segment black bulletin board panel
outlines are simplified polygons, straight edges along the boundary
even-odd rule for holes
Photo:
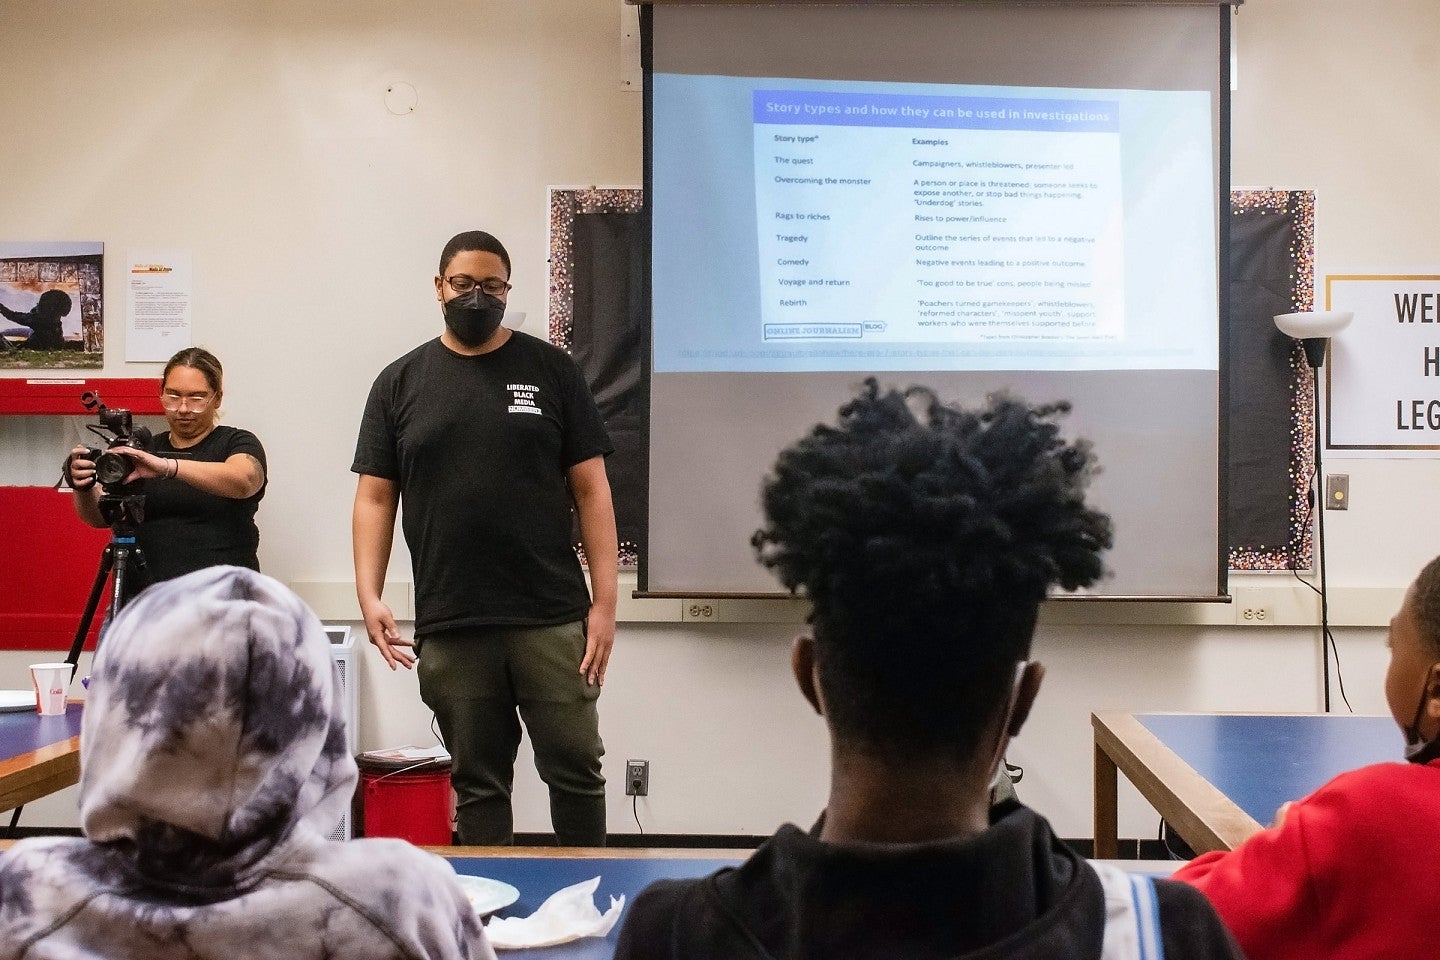
[[[636,189],[593,189],[551,190],[550,340],[570,351],[586,376],[615,449],[605,462],[615,507],[621,566],[635,566],[643,548],[649,465],[649,307],[644,301],[648,227],[641,217],[642,192]]]
[[[1314,285],[1314,195],[1312,191],[1236,190],[1231,195],[1230,335],[1227,341],[1231,383],[1229,401],[1228,562],[1231,569],[1246,571],[1309,569],[1312,564],[1312,526],[1308,495],[1314,452],[1313,376],[1299,343],[1278,332],[1272,319],[1275,314],[1312,309]]]

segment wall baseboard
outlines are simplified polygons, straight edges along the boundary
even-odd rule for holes
[[[1233,575],[1229,600],[1200,602],[1097,600],[1074,602],[1064,598],[1042,605],[1040,622],[1051,625],[1113,625],[1286,627],[1315,626],[1319,623],[1319,599],[1309,587],[1294,579],[1270,575],[1245,577]],[[688,625],[751,623],[805,623],[808,605],[794,598],[688,600],[634,597],[635,576],[627,572],[621,575],[617,618],[620,623],[684,623]],[[1385,626],[1402,601],[1406,587],[1347,587],[1330,584],[1329,614],[1331,626]],[[356,621],[360,619],[353,581],[292,581],[288,584],[325,621]],[[398,621],[413,622],[413,585],[407,581],[386,582],[384,595]],[[704,615],[690,615],[691,608],[704,609]]]

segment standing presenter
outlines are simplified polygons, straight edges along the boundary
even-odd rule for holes
[[[512,782],[522,720],[532,742],[537,771],[549,788],[552,825],[560,845],[598,846],[606,842],[605,807],[597,702],[613,645],[617,595],[617,538],[604,458],[613,448],[580,369],[566,353],[546,342],[500,325],[510,288],[511,260],[501,242],[486,232],[472,231],[455,235],[444,248],[433,284],[444,318],[444,332],[384,368],[369,391],[351,471],[359,474],[353,512],[353,544],[357,593],[369,638],[392,668],[417,664],[421,698],[433,710],[452,760],[459,842],[470,846],[513,843]],[[403,639],[381,594],[402,499],[404,535],[412,556],[415,597],[415,640]],[[573,506],[590,570],[590,592],[571,541]]]
[[[164,366],[160,397],[169,429],[154,438],[146,449],[125,448],[134,468],[124,482],[144,481],[144,518],[136,532],[136,541],[146,559],[147,582],[158,582],[216,565],[234,565],[258,571],[259,532],[254,519],[267,483],[266,455],[257,437],[250,431],[217,423],[223,394],[223,370],[219,360],[204,348],[190,347],[177,352]],[[101,490],[95,479],[95,464],[84,446],[74,448],[66,464],[66,479],[75,492],[75,508],[80,518],[95,528],[110,526],[100,509]]]

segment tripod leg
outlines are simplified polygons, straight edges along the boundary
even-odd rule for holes
[[[128,569],[130,574],[130,580],[133,585],[130,589],[137,594],[152,584],[147,562],[143,549],[137,544],[130,549]],[[127,596],[125,603],[129,601]]]
[[[65,661],[72,666],[72,681],[78,668],[78,659],[86,637],[90,629],[105,584],[114,562],[114,552],[113,545],[107,545],[102,552],[98,570],[69,653]]]
[[[148,569],[143,552],[132,537],[113,541],[114,551],[114,576],[111,600],[106,623],[113,622],[123,608],[132,598],[132,593],[144,589],[149,580]],[[104,626],[102,628],[102,637],[97,640],[97,652],[103,637]],[[132,575],[136,585],[131,586]]]
[[[115,551],[113,589],[109,609],[107,615],[107,622],[112,622],[129,599],[125,592],[127,588],[126,576],[131,547],[122,543]],[[97,638],[97,652],[99,641]]]

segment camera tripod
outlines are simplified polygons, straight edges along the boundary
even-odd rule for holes
[[[71,665],[71,681],[78,670],[78,660],[106,582],[113,572],[113,587],[105,622],[111,622],[136,591],[130,584],[128,577],[132,569],[141,588],[148,582],[148,571],[143,552],[136,541],[136,532],[144,517],[144,494],[131,492],[124,494],[102,494],[99,501],[101,515],[111,526],[111,540],[103,549],[97,573],[69,653],[64,662]],[[7,835],[13,839],[24,804],[14,807]]]
[[[136,534],[144,518],[144,494],[133,493],[116,495],[107,493],[100,496],[99,507],[102,516],[111,524],[111,539],[102,551],[97,573],[69,653],[65,660],[72,668],[71,679],[78,669],[78,661],[85,639],[89,632],[107,580],[113,578],[111,595],[105,622],[111,622],[133,595],[148,583],[149,575],[143,551],[137,543]],[[133,571],[135,582],[133,586],[130,577]]]

